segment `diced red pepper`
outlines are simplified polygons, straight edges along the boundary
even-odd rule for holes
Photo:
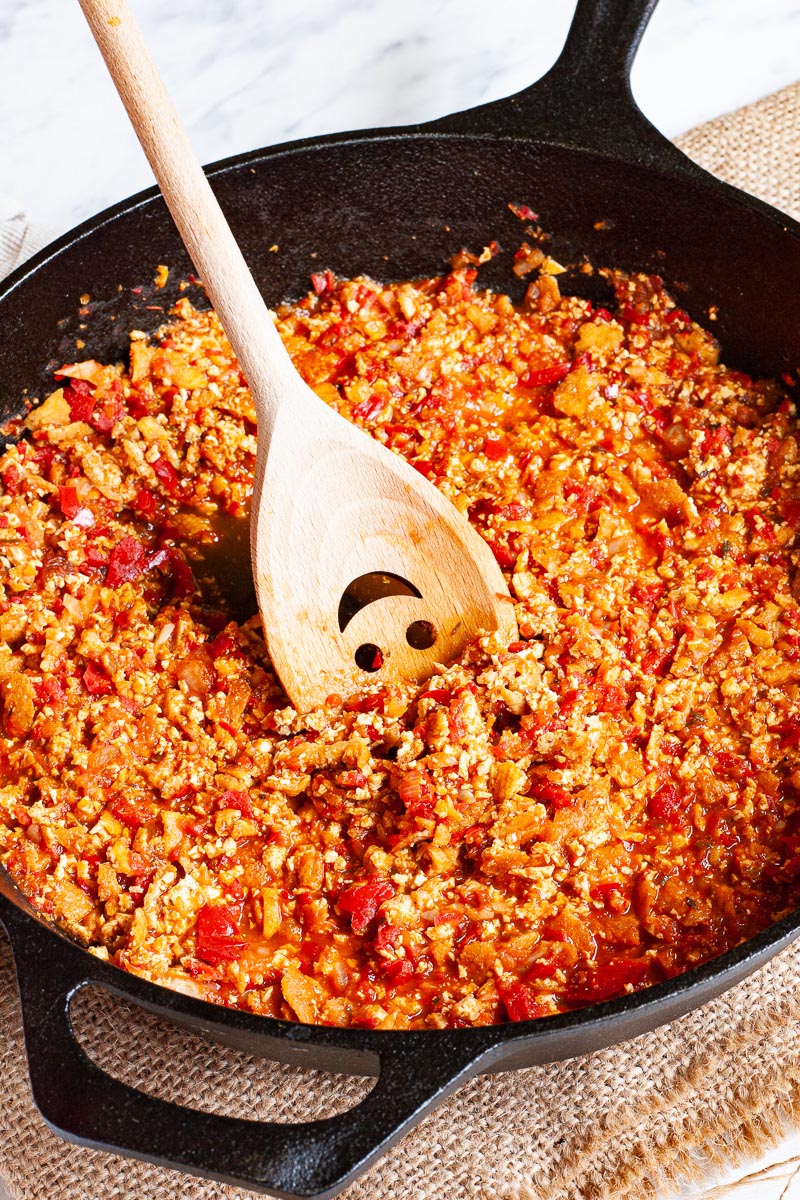
[[[309,276],[316,295],[320,295],[327,290],[333,290],[335,286],[335,277],[330,269],[322,273],[313,273]]]
[[[498,985],[498,990],[502,1002],[510,1021],[514,1022],[525,1021],[547,1015],[549,1010],[540,1001],[538,992],[522,981],[509,985]]]
[[[168,569],[172,579],[173,587],[173,599],[180,599],[193,593],[197,586],[191,568],[178,551],[172,549],[167,556]]]
[[[149,409],[146,397],[141,393],[134,391],[127,398],[127,405],[128,413],[133,417],[138,419],[148,414]]]
[[[650,326],[652,319],[652,314],[649,310],[641,312],[629,304],[625,304],[620,312],[621,320],[630,324],[641,326]]]
[[[88,545],[85,554],[85,563],[90,567],[107,567],[109,559],[107,555],[100,549],[94,545]]]
[[[342,911],[350,915],[353,932],[358,935],[364,935],[375,918],[381,905],[394,895],[394,888],[389,880],[373,878],[362,884],[356,884],[344,890],[339,896],[338,903]]]
[[[524,221],[530,221],[535,222],[539,220],[539,215],[526,204],[519,204],[509,203],[508,208],[520,219]]]
[[[237,643],[235,638],[230,634],[226,632],[222,632],[210,643],[208,647],[211,657],[215,660],[220,657],[226,657],[231,655],[237,648]]]
[[[99,432],[106,433],[110,432],[123,415],[124,409],[121,397],[117,394],[112,393],[95,402],[89,421],[93,428]]]
[[[127,535],[114,547],[110,554],[106,582],[109,587],[117,587],[124,583],[136,580],[144,571],[148,563],[149,555],[147,549],[133,536]]]
[[[83,681],[87,690],[91,695],[98,696],[108,695],[114,692],[114,684],[102,667],[90,661],[83,673]]]
[[[156,514],[157,506],[157,501],[153,493],[146,489],[140,488],[137,492],[134,502],[134,508],[142,515],[148,518]]]
[[[364,422],[372,422],[378,415],[384,406],[384,401],[380,396],[372,395],[365,400],[354,406],[352,411],[355,418]]]
[[[247,943],[241,936],[235,912],[226,906],[206,904],[199,910],[196,927],[196,957],[213,966],[234,961],[240,957]]]
[[[407,771],[397,783],[397,792],[408,812],[412,815],[430,819],[433,815],[433,804],[434,798],[433,781],[426,769],[414,767]]]
[[[70,407],[70,414],[72,422],[89,422],[95,406],[94,393],[94,386],[87,381],[78,379],[73,379],[68,386],[64,388],[64,397]]]
[[[2,478],[4,487],[6,492],[11,495],[17,494],[20,490],[23,484],[23,478],[18,468],[14,463],[9,463],[2,472]]]
[[[167,493],[173,498],[177,498],[180,493],[180,478],[177,472],[170,462],[160,457],[152,463],[153,470]]]
[[[446,704],[450,704],[451,694],[448,689],[431,689],[419,695],[418,700],[427,699],[431,699],[438,703]]]
[[[78,513],[82,506],[78,496],[77,490],[74,486],[69,485],[59,487],[59,505],[64,516],[70,519],[74,518]]]

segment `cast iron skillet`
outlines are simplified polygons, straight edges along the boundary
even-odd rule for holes
[[[706,321],[710,305],[721,306],[716,327],[727,360],[748,371],[776,376],[800,363],[800,326],[795,317],[800,264],[800,225],[708,176],[688,161],[646,121],[630,97],[629,67],[656,0],[581,0],[560,61],[536,86],[507,99],[416,128],[344,134],[253,152],[209,169],[215,188],[269,303],[306,292],[309,271],[325,266],[344,276],[362,272],[389,280],[434,274],[461,247],[479,249],[493,238],[512,251],[525,232],[507,202],[530,204],[553,233],[552,254],[564,263],[581,260],[660,273],[695,317]],[[282,1196],[331,1197],[458,1085],[477,1072],[517,1068],[587,1053],[654,1028],[714,997],[770,958],[800,932],[798,914],[697,970],[632,996],[542,1020],[462,1031],[388,1032],[311,1027],[226,1010],[150,984],[99,961],[36,917],[7,878],[0,877],[0,916],[14,950],[34,1099],[50,1126],[71,1140]],[[0,292],[0,420],[21,412],[20,396],[47,394],[49,369],[74,356],[76,334],[84,338],[86,355],[105,360],[124,354],[128,329],[156,327],[176,292],[133,291],[163,262],[173,266],[172,278],[186,277],[191,268],[159,195],[152,189],[105,212],[48,248],[8,280]],[[144,1095],[114,1080],[89,1061],[73,1037],[69,1013],[72,996],[91,982],[181,1025],[256,1055],[327,1070],[379,1076],[371,1095],[349,1113],[306,1124],[252,1122],[192,1111]],[[507,290],[510,277],[508,253],[485,270],[482,280]],[[92,295],[91,319],[76,314],[83,292]],[[575,274],[575,290],[597,282]],[[299,209],[297,196],[314,198]]]

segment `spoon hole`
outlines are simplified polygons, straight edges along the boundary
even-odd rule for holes
[[[434,626],[430,621],[424,620],[418,620],[409,625],[406,632],[406,639],[409,645],[414,649],[423,650],[427,649],[434,645],[437,637],[437,633]]]
[[[370,643],[364,643],[357,648],[354,655],[356,664],[360,669],[371,673],[379,670],[383,663],[383,654],[379,647]]]

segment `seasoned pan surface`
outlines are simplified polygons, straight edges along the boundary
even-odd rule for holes
[[[551,253],[565,263],[592,262],[659,273],[697,320],[719,305],[718,333],[726,359],[744,370],[771,375],[793,370],[800,361],[800,329],[792,318],[800,261],[800,228],[773,211],[710,179],[683,159],[642,119],[629,96],[626,71],[654,0],[582,0],[561,64],[538,86],[518,97],[420,129],[340,136],[249,154],[211,169],[212,181],[265,296],[270,303],[302,294],[316,262],[346,276],[362,273],[389,280],[434,274],[461,246],[479,247],[494,239],[513,251],[521,230],[508,202],[531,204],[552,236]],[[636,995],[566,1015],[518,1025],[422,1034],[316,1028],[228,1012],[148,984],[97,961],[34,916],[6,879],[0,879],[0,918],[11,936],[18,972],[34,1094],[47,1120],[66,1136],[280,1195],[332,1195],[458,1083],[476,1071],[512,1068],[579,1054],[643,1032],[709,999],[757,967],[798,933],[796,916],[698,970]],[[72,355],[77,335],[85,342],[84,354],[102,360],[123,355],[130,328],[154,329],[177,294],[143,287],[158,263],[170,263],[172,280],[190,275],[190,265],[159,197],[148,192],[87,223],[18,272],[0,290],[0,417],[20,416],[20,396],[41,396],[53,367]],[[186,1111],[131,1091],[94,1068],[76,1045],[69,1024],[69,998],[92,980],[178,1022],[249,1051],[322,1068],[381,1074],[377,1087],[358,1108],[343,1116],[302,1126],[257,1124]],[[486,284],[508,289],[508,256],[500,256],[481,276]],[[602,285],[575,269],[569,285],[581,294]],[[296,196],[314,197],[300,209]],[[277,241],[280,254],[265,253]]]

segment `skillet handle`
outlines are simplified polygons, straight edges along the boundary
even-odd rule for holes
[[[290,1198],[330,1198],[416,1124],[439,1101],[474,1073],[478,1061],[486,1052],[486,1045],[446,1035],[433,1053],[429,1034],[406,1034],[399,1049],[396,1039],[389,1038],[386,1051],[378,1050],[379,1078],[371,1093],[353,1109],[334,1117],[301,1124],[251,1121],[188,1109],[147,1095],[111,1077],[88,1058],[76,1040],[69,1014],[71,999],[87,984],[107,985],[110,968],[69,943],[56,944],[53,933],[0,903],[0,913],[10,938],[16,966],[31,1084],[35,1103],[49,1126],[67,1140],[265,1193]]]
[[[640,43],[658,0],[579,0],[564,47],[552,68],[537,83],[513,96],[462,112],[432,123],[427,128],[450,132],[522,137],[595,151],[647,165],[660,165],[694,174],[698,169],[645,118],[632,96],[629,76]]]

